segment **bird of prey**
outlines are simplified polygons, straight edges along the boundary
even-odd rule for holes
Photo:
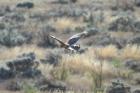
[[[50,37],[56,40],[60,43],[60,46],[64,48],[72,51],[76,51],[76,52],[80,49],[80,45],[76,44],[80,38],[85,37],[88,33],[89,32],[85,31],[84,32],[76,34],[70,37],[67,41],[68,42],[64,42],[61,40],[52,35],[49,35]]]

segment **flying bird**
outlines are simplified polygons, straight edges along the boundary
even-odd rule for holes
[[[83,37],[85,37],[88,33],[89,32],[85,31],[84,32],[76,34],[70,37],[67,41],[68,42],[64,42],[61,40],[52,35],[49,35],[50,37],[56,40],[60,43],[60,46],[64,48],[72,51],[76,51],[76,52],[80,49],[80,45],[77,44],[78,40],[82,38]]]

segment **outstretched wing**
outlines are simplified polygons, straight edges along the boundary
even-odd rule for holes
[[[71,45],[69,46],[76,44],[77,42],[82,36],[87,34],[87,32],[85,30],[84,32],[76,34],[77,35],[74,35],[68,39],[67,44]]]
[[[50,37],[58,41],[61,45],[62,46],[67,46],[64,42],[52,35],[49,35]]]

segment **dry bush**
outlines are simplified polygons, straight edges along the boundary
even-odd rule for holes
[[[43,64],[41,62],[38,68],[42,73],[43,76],[45,76],[45,78],[52,79],[53,78],[50,74],[51,72],[54,68],[54,66],[49,64]]]
[[[57,20],[54,24],[54,25],[56,28],[57,29],[62,30],[69,29],[73,29],[82,25],[85,25],[83,24],[78,20],[74,20],[69,18],[59,18],[61,19],[57,19]]]
[[[11,48],[7,48],[2,50],[0,56],[0,60],[7,60],[16,58],[17,56],[23,54],[21,53],[25,53],[34,52],[36,54],[38,59],[42,59],[45,58],[45,53],[46,53],[43,48],[40,48],[34,45],[22,45],[24,46],[19,46]]]
[[[110,46],[101,47],[103,48],[98,48],[94,49],[97,56],[98,57],[100,58],[98,59],[109,59],[116,58],[118,54],[118,49],[113,45],[108,45]]]
[[[89,91],[90,93],[92,86],[92,80],[87,77],[87,75],[81,77],[80,75],[72,75],[74,76],[69,76],[67,80],[68,81],[66,81],[70,88],[71,89],[75,91],[79,90],[84,91]]]
[[[121,58],[124,59],[132,59],[139,60],[140,58],[140,46],[136,45],[127,45],[121,52]]]
[[[113,66],[110,65],[106,62],[108,61],[100,61],[95,59],[94,54],[94,52],[90,52],[88,51],[87,53],[83,54],[67,55],[63,55],[61,61],[60,59],[60,64],[59,62],[58,66],[57,66],[53,68],[50,74],[56,79],[66,81],[70,84],[72,85],[74,84],[73,81],[75,81],[71,79],[69,78],[75,75],[81,76],[79,78],[79,81],[76,81],[78,83],[74,86],[77,87],[82,88],[82,85],[80,85],[84,83],[86,84],[91,88],[92,87],[93,89],[98,88],[102,88],[103,84],[103,80],[109,76],[110,76],[109,78],[116,76],[116,73],[114,73]],[[87,82],[92,82],[91,86],[90,84],[88,85]],[[85,80],[82,80],[83,77],[85,77]],[[81,83],[78,82],[81,81]],[[91,55],[92,53],[93,55]]]
[[[36,38],[35,40],[35,44],[36,42],[38,46],[45,47],[49,47],[53,48],[57,46],[57,42],[53,39],[49,37],[48,33],[49,35],[49,32],[47,31],[39,31],[36,35],[37,40]]]
[[[87,54],[77,54],[73,56],[71,55],[72,56],[68,55],[64,55],[62,58],[60,65],[61,66],[62,64],[66,66],[67,68],[68,69],[69,69],[71,73],[76,74],[76,73],[84,75],[85,73],[89,73],[89,71],[97,71],[97,73],[99,73],[98,70],[99,72],[98,68],[100,67],[100,61],[95,59],[95,58],[89,51],[89,54],[85,53]],[[103,74],[105,75],[107,74],[111,74],[110,68],[111,69],[112,69],[110,65],[105,61],[101,62],[103,63],[103,68],[102,66],[103,70]]]
[[[121,9],[126,10],[134,10],[134,4],[132,0],[115,0],[115,1],[111,7],[113,10]]]
[[[13,1],[9,0],[1,0],[0,3],[2,5],[8,5],[15,4],[19,1],[17,0],[11,0]]]
[[[126,45],[126,47],[122,48],[124,49],[119,50],[114,46],[112,45],[107,46],[98,48],[93,48],[95,49],[91,48],[93,49],[95,54],[97,57],[97,58],[102,59],[112,59],[110,60],[117,59],[123,60],[126,59],[132,59],[139,60],[140,58],[140,49],[139,45]]]
[[[126,32],[118,31],[116,32],[110,32],[111,36],[117,38],[126,38],[133,37],[134,33],[132,32]]]

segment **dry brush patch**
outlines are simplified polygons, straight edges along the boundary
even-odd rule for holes
[[[77,73],[83,75],[90,72],[90,71],[94,71],[98,73],[99,73],[100,64],[102,61],[103,66],[102,67],[104,76],[105,75],[107,75],[112,73],[110,69],[112,69],[111,65],[109,65],[107,61],[105,61],[101,60],[101,61],[95,58],[93,55],[89,54],[83,54],[79,55],[81,54],[77,54],[75,55],[71,55],[73,56],[68,55],[64,55],[61,61],[60,66],[63,65],[65,65],[70,72],[74,74],[75,73]]]
[[[131,59],[140,60],[140,46],[136,45],[127,45],[121,52],[121,58],[124,59]]]
[[[110,45],[108,46],[107,46],[99,48],[95,48],[94,51],[96,55],[99,59],[112,59],[117,57],[119,52],[117,51],[119,51],[114,45]]]
[[[57,29],[62,30],[73,28],[73,29],[80,26],[84,26],[85,24],[81,22],[83,21],[79,20],[76,20],[69,18],[61,18],[57,19],[56,23],[55,21],[53,25],[57,28]]]
[[[0,56],[0,60],[7,60],[14,59],[15,58],[23,53],[27,53],[34,52],[37,56],[38,60],[39,59],[45,58],[45,52],[46,54],[45,49],[38,47],[35,45],[24,45],[22,46],[18,46],[10,48],[3,49],[1,52]]]
[[[128,44],[128,46],[127,44],[125,48],[124,46],[124,48],[120,50],[115,47],[117,46],[111,45],[103,47],[95,48],[91,48],[90,51],[94,51],[94,52],[97,57],[97,58],[102,59],[108,60],[109,59],[113,60],[114,59],[125,60],[130,59],[139,60],[140,58],[140,46],[138,45],[132,45]]]

